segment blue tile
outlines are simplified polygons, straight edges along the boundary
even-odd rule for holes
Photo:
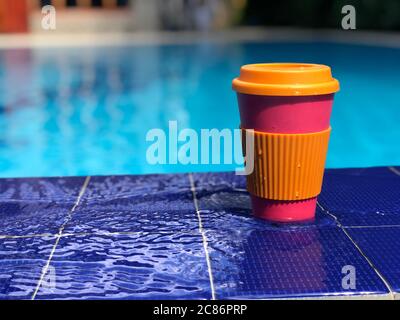
[[[83,236],[74,236],[61,238],[51,264],[56,275],[56,284],[54,289],[40,288],[36,299],[210,299],[211,295],[208,272],[200,233],[174,233],[150,232],[112,236],[99,235]]]
[[[223,172],[221,173],[193,173],[193,176],[196,188],[198,191],[209,188],[214,191],[233,190],[239,190],[241,191],[246,189],[246,180],[245,176],[236,175],[234,172]]]
[[[349,233],[353,240],[357,243],[360,248],[386,280],[390,286],[397,294],[400,293],[400,227],[370,227],[366,228],[350,228],[346,229]]]
[[[230,298],[290,298],[337,295],[387,294],[388,290],[373,269],[359,253],[340,228],[336,227],[285,229],[281,228],[249,231],[235,230],[207,230],[207,237],[210,250],[211,263],[217,297],[221,299]],[[343,277],[342,268],[347,265],[355,266],[357,279],[355,289],[342,289],[342,282]]]
[[[194,174],[196,190],[201,217],[208,241],[217,298],[287,298],[331,295],[387,294],[388,290],[377,274],[344,233],[336,224],[334,219],[317,208],[316,221],[296,226],[272,224],[252,217],[248,193],[244,189],[245,185],[244,178],[236,176],[232,172],[222,174]],[[357,271],[357,286],[355,290],[343,290],[342,285],[342,268],[347,265],[355,266]]]
[[[104,200],[109,201],[115,199],[132,198],[136,198],[140,204],[140,199],[148,197],[153,198],[156,196],[161,200],[175,193],[179,193],[183,190],[190,189],[189,179],[187,174],[174,174],[156,175],[152,175],[106,176],[96,176],[91,178],[88,186],[83,197],[83,200],[94,202],[102,201]]]
[[[0,201],[0,236],[5,235],[19,236],[45,234],[54,234],[58,233],[59,229],[66,219],[73,205],[71,204],[36,201],[4,201]]]
[[[16,178],[0,179],[0,201],[17,200],[54,201],[75,202],[78,196],[85,179],[85,177],[53,177],[49,178]]]
[[[390,175],[354,175],[337,174],[335,170],[328,170],[325,175],[322,192],[318,198],[321,205],[327,210],[336,216],[342,225],[347,226],[363,226],[386,225],[400,225],[400,177],[393,173]]]
[[[45,266],[55,241],[54,237],[30,237],[32,238],[6,239],[0,239],[0,299],[30,299],[38,283],[44,266]]]
[[[17,236],[33,234],[57,233],[77,199],[85,178],[83,177],[72,177],[70,178],[28,178],[0,179],[0,235],[12,235]]]
[[[11,238],[13,237],[2,238],[0,242],[0,261],[11,260],[15,260],[34,259],[38,258],[46,260],[50,254],[52,246],[53,246],[55,237],[53,236],[36,236],[38,237],[33,237]]]
[[[149,175],[147,176],[131,176],[97,177],[92,178],[81,202],[74,212],[72,220],[66,225],[65,232],[70,233],[124,232],[159,231],[175,232],[194,230],[198,230],[198,222],[193,201],[192,193],[190,189],[188,175]]]
[[[50,265],[54,271],[55,287],[41,286],[37,299],[211,299],[211,292],[205,254],[191,192],[188,175],[160,175],[92,177],[80,203],[65,228]],[[386,294],[388,290],[377,274],[339,227],[334,219],[318,207],[315,221],[300,225],[280,225],[253,218],[244,177],[229,173],[212,173],[208,174],[193,174],[201,217],[208,242],[217,298],[273,298],[310,297],[328,295]],[[84,178],[48,178],[42,179],[0,179],[0,234],[19,235],[50,233],[54,234],[64,222],[83,184]],[[387,168],[327,170],[324,189],[319,202],[337,217],[346,226],[398,223],[400,178]],[[12,239],[2,237],[0,241],[0,298],[30,298],[54,244],[55,238],[37,237]],[[398,259],[396,249],[400,238],[396,228],[364,228],[347,228],[362,249],[393,286],[398,289]],[[355,290],[344,290],[341,286],[344,265],[354,265],[357,273],[357,286]]]
[[[174,232],[198,230],[198,222],[194,208],[191,210],[180,210],[162,211],[164,210],[145,211],[135,208],[135,205],[126,206],[125,209],[117,208],[113,205],[108,203],[104,203],[100,206],[84,206],[78,209],[74,213],[71,221],[66,224],[65,233],[94,233],[117,232],[148,232],[155,231]]]
[[[0,299],[4,300],[7,299],[18,300],[22,299],[24,300],[31,299],[33,293],[40,278],[41,273],[45,263],[44,261],[33,260],[27,259],[29,260],[14,260],[0,261]]]

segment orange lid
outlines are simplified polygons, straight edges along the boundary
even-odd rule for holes
[[[317,64],[295,63],[266,63],[264,64],[251,64],[242,66],[240,70],[240,76],[234,79],[232,85],[234,90],[241,93],[257,95],[286,96],[296,96],[317,95],[333,93],[339,91],[339,82],[332,77],[330,66]]]

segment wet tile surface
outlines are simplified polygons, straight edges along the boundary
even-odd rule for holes
[[[400,225],[400,176],[387,168],[327,170],[322,195],[318,198],[323,209],[318,208],[315,222],[298,225],[277,225],[253,218],[244,178],[230,173],[211,173],[166,175],[92,177],[77,207],[71,212],[86,178],[0,179],[0,299],[31,299],[54,244],[56,248],[35,299],[211,299],[212,293],[203,240],[203,235],[207,240],[216,299],[245,298],[289,298],[340,295],[386,295],[389,291],[382,280],[352,242],[354,241],[395,291],[400,291],[398,244]],[[357,273],[356,289],[342,289],[343,266],[354,266]],[[199,213],[195,209],[191,185],[191,177],[194,184]],[[56,235],[62,225],[62,236],[57,240]],[[345,227],[352,240],[343,232]],[[199,216],[203,229],[199,228]],[[381,227],[390,224],[396,227]]]
[[[17,201],[0,201],[0,237],[6,235],[15,235],[19,236],[49,234],[56,234],[68,215],[68,213],[74,204],[57,203],[53,202]]]
[[[107,177],[92,177],[81,203],[74,213],[73,218],[66,226],[65,233],[98,232],[143,232],[160,231],[170,232],[198,230],[198,221],[194,211],[193,198],[187,173],[178,175],[119,176]]]
[[[49,255],[55,241],[54,237],[28,237],[30,238],[9,239],[0,239],[0,299],[31,299]]]
[[[0,179],[0,236],[9,235],[15,235],[20,236],[44,234],[56,234],[63,223],[64,223],[78,196],[85,179],[85,177],[77,177],[59,178],[55,177],[53,178],[30,178]]]
[[[160,175],[112,176],[98,176],[92,177],[83,197],[88,203],[97,203],[101,201],[108,201],[126,199],[136,199],[139,205],[142,199],[148,199],[160,202],[167,200],[176,193],[186,192],[190,187],[190,183],[187,174],[164,174]]]
[[[159,232],[128,234],[115,236],[103,235],[63,237],[60,241],[59,246],[52,260],[51,266],[55,271],[57,282],[55,288],[44,288],[37,294],[37,299],[210,299],[211,295],[207,267],[200,235],[195,232],[190,233],[186,232],[167,233]]]
[[[247,194],[238,178],[232,174],[217,175],[209,174],[195,174],[196,187],[199,206],[209,245],[211,261],[217,297],[222,299],[255,298],[289,298],[333,295],[387,294],[388,290],[377,274],[344,233],[337,225],[334,218],[318,209],[315,222],[294,226],[271,224],[261,220],[252,218],[250,204]],[[357,270],[357,284],[355,289],[343,289],[342,282],[344,275],[342,268],[351,265]],[[213,189],[209,191],[209,181],[212,181]]]
[[[53,177],[49,178],[16,178],[0,179],[0,201],[12,200],[17,201],[25,200],[40,201],[71,202],[75,201],[85,180],[85,177]]]

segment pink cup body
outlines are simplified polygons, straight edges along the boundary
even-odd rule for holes
[[[274,133],[290,133],[288,134],[319,132],[329,128],[334,94],[330,94],[310,96],[268,96],[252,95],[237,93],[238,99],[241,123],[241,127],[247,129],[253,129],[256,131]],[[315,218],[316,201],[317,197],[301,200],[274,200],[266,199],[251,195],[254,216],[273,221],[282,222],[293,222],[311,220]]]

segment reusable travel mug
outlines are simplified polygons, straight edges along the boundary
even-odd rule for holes
[[[239,76],[233,80],[233,88],[237,93],[243,137],[245,143],[245,134],[254,135],[254,171],[247,176],[247,188],[251,196],[253,212],[255,216],[277,222],[290,222],[312,220],[315,216],[317,196],[321,190],[330,131],[330,117],[334,95],[339,89],[339,82],[332,77],[330,68],[324,65],[297,63],[269,63],[245,65],[241,67]],[[250,158],[246,154],[246,162]]]

